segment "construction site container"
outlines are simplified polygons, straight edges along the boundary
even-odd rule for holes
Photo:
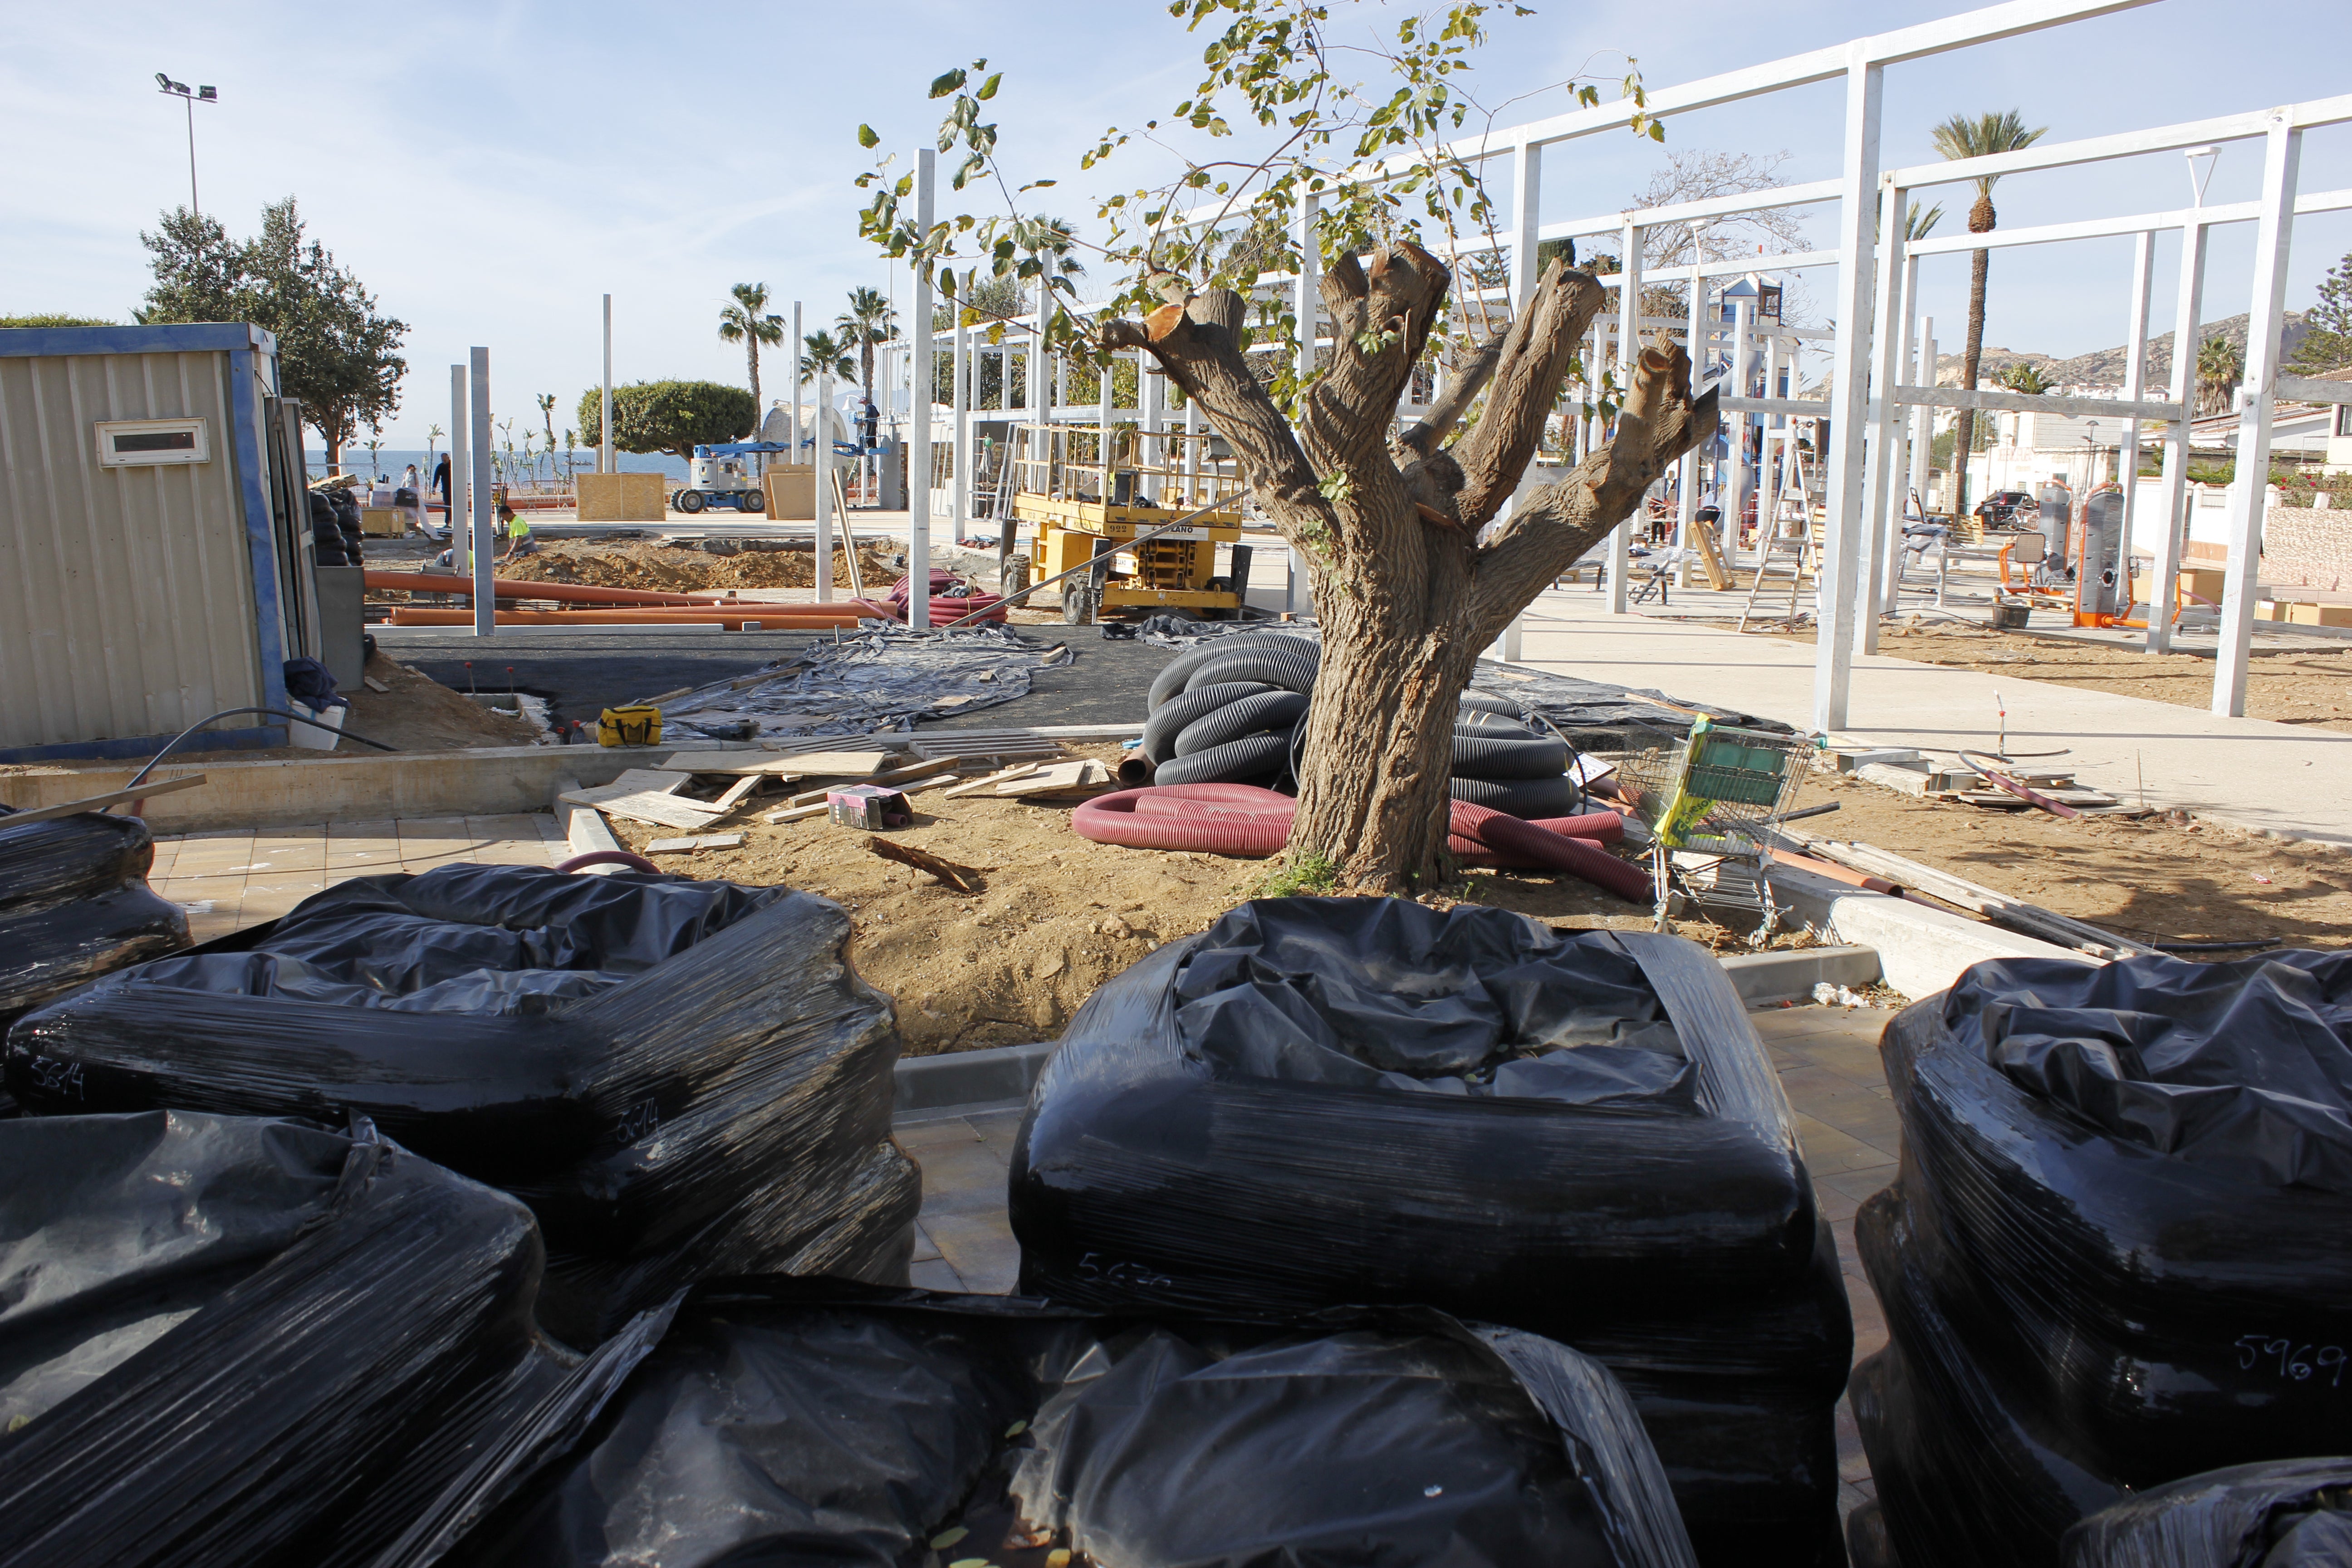
[[[0,762],[143,754],[221,709],[287,706],[282,662],[318,652],[317,613],[297,405],[278,398],[277,346],[270,333],[247,323],[0,330]],[[283,744],[284,721],[248,713],[206,735],[207,747]]]

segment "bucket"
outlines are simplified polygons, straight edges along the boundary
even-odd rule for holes
[[[289,722],[289,743],[297,748],[331,751],[339,744],[341,729],[349,710],[345,706],[315,710],[299,700],[289,698],[286,710],[309,722]]]
[[[1990,625],[1994,629],[2017,630],[2026,628],[2031,606],[2023,602],[2004,601],[1996,603],[1992,608]]]

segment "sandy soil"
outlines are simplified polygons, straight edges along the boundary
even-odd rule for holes
[[[658,858],[665,869],[754,885],[785,883],[835,899],[850,910],[856,926],[856,963],[866,980],[896,996],[910,1056],[1050,1038],[1095,989],[1168,940],[1197,933],[1262,885],[1273,867],[1262,862],[1094,845],[1069,829],[1070,806],[925,792],[912,796],[916,823],[888,835],[896,841],[983,871],[986,887],[978,897],[961,896],[866,849],[868,835],[813,819],[769,826],[752,811],[720,826],[747,835],[741,849]],[[1571,878],[1480,871],[1427,901],[1443,908],[1459,900],[1512,909],[1563,928],[1650,929],[1648,912]],[[1703,922],[1676,922],[1679,933],[1726,951],[1748,951],[1744,939]],[[613,820],[614,834],[634,848],[677,832]],[[1780,933],[1776,946],[1811,945],[1801,931]],[[1116,747],[1087,747],[1076,752],[1115,760]]]
[[[550,543],[536,554],[499,565],[499,575],[520,579],[678,592],[734,588],[808,587],[816,582],[814,551],[744,551],[727,556],[699,550],[644,543]],[[861,542],[858,563],[870,594],[884,594],[901,574],[886,551]],[[834,580],[838,592],[847,594],[850,577],[845,551],[834,548]]]
[[[1879,650],[1892,657],[2136,697],[2201,710],[2209,706],[2214,676],[2213,659],[2190,654],[2149,655],[2136,649],[1927,620],[1916,626],[1896,625],[1884,629]],[[2249,668],[2246,716],[2352,732],[2352,643],[2310,651],[2254,651]],[[1791,641],[1813,641],[1812,627],[1791,633],[1778,627],[1754,634]]]
[[[1839,812],[1795,825],[1822,837],[1864,842],[2108,930],[2142,941],[2221,941],[2273,937],[2286,946],[2336,948],[2352,942],[2352,856],[2327,847],[2283,843],[2217,825],[2158,816],[2138,820],[2087,816],[2069,820],[2030,809],[2016,813],[1916,800],[1876,785],[1830,774],[1817,774],[1803,786],[1800,805],[1838,801]]]

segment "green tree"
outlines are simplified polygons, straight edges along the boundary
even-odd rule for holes
[[[1961,160],[2021,150],[2045,135],[2047,128],[2028,130],[2019,110],[1974,116],[1956,115],[1933,129],[1932,139],[1937,150],[1948,160]],[[1971,252],[1970,294],[1962,363],[1962,388],[1972,391],[1979,389],[1985,321],[1990,249],[1980,248]],[[1976,178],[1977,195],[1969,214],[1968,229],[1972,234],[1990,233],[1997,226],[1997,214],[1990,196],[1999,176]],[[1973,450],[1974,410],[1963,408],[1958,413],[1958,443],[1963,450]],[[1964,465],[1954,471],[1954,515],[1965,514],[1968,475]]]
[[[755,408],[761,405],[758,352],[762,344],[772,345],[782,342],[787,329],[782,316],[767,312],[769,289],[766,284],[738,283],[730,290],[736,303],[722,308],[718,334],[722,342],[745,343],[748,353],[750,386]]]
[[[379,312],[376,300],[321,243],[310,238],[292,196],[263,208],[261,231],[247,241],[232,241],[218,220],[181,208],[165,215],[157,231],[140,237],[151,253],[154,281],[134,319],[143,324],[206,321],[249,322],[273,332],[278,346],[280,391],[301,404],[305,420],[319,431],[333,465],[362,426],[378,426],[399,407],[399,382],[407,365],[400,352],[408,324]]]
[[[2200,417],[2228,412],[2233,395],[2243,377],[2243,352],[2225,338],[2215,336],[2203,339],[2199,345],[2196,364],[2196,408]]]
[[[537,396],[535,401],[542,416],[546,454],[548,458],[551,478],[554,477],[556,445],[551,411],[557,400],[554,394],[543,394]]]
[[[851,381],[857,373],[857,365],[842,344],[827,332],[821,331],[804,336],[801,376],[803,384],[813,384],[822,374],[839,381]]]
[[[2040,395],[2047,394],[2054,384],[2039,366],[2029,361],[2019,360],[2009,365],[1996,376],[1996,384],[2007,390],[2028,395]]]
[[[706,382],[667,381],[633,384],[614,388],[614,445],[619,450],[640,454],[666,452],[690,459],[695,446],[742,440],[756,426],[760,408],[751,394],[743,388]],[[593,387],[581,395],[577,415],[583,445],[592,447],[602,444],[601,391]]]
[[[1147,125],[1107,131],[1080,160],[1089,169],[1139,142],[1170,175],[1154,187],[1110,194],[1096,211],[1103,238],[1080,242],[1113,277],[1108,309],[1083,324],[1063,305],[1046,324],[1050,347],[1095,359],[1138,350],[1195,402],[1232,451],[1253,503],[1297,551],[1311,557],[1323,649],[1309,712],[1288,852],[1296,865],[1324,861],[1336,886],[1377,893],[1428,889],[1443,876],[1455,702],[1485,647],[1561,572],[1632,514],[1664,468],[1717,428],[1715,397],[1693,399],[1688,354],[1664,343],[1644,349],[1619,398],[1613,436],[1558,482],[1517,492],[1606,289],[1591,273],[1552,260],[1506,335],[1489,338],[1427,415],[1398,431],[1395,413],[1433,331],[1451,331],[1455,260],[1500,243],[1481,163],[1441,150],[1491,125],[1466,68],[1503,6],[1461,2],[1434,14],[1363,19],[1318,0],[1189,0],[1175,15],[1208,37],[1194,89]],[[860,232],[955,289],[957,258],[974,258],[992,275],[1054,288],[1050,257],[1024,247],[1020,195],[1042,183],[1001,169],[996,128],[982,118],[1001,82],[981,63],[939,77],[930,96],[950,100],[939,142],[958,158],[950,184],[990,190],[992,213],[951,212],[923,230],[899,206],[912,184],[886,163],[858,178],[874,195]],[[1202,239],[1234,230],[1301,237],[1318,252],[1330,346],[1311,369],[1297,364],[1301,322],[1253,309],[1249,294],[1264,273],[1297,265],[1298,240],[1237,258]],[[1623,80],[1630,128],[1659,137],[1636,78]],[[1596,83],[1563,88],[1559,109],[1600,102]]]
[[[898,333],[895,310],[886,294],[866,286],[850,290],[848,307],[836,320],[834,330],[844,353],[854,348],[858,356],[860,379],[867,398],[873,398],[875,346],[893,341]]]
[[[2306,336],[2287,365],[2288,371],[2307,374],[2321,374],[2352,365],[2352,253],[2348,253],[2328,272],[2318,286],[2316,303],[2305,313]]]

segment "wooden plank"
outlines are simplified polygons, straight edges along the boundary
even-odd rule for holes
[[[0,830],[101,809],[117,805],[195,787],[205,783],[205,774],[194,773],[161,781],[149,781],[131,788],[126,788],[79,800],[0,816]]]
[[[793,772],[801,778],[835,777],[866,780],[883,767],[889,758],[889,752],[882,749],[808,752],[792,755],[787,759]]]
[[[631,768],[625,771],[612,784],[567,791],[559,797],[564,803],[578,805],[600,806],[608,801],[643,794],[670,795],[683,787],[688,779],[682,773],[673,773],[664,770]]]
[[[680,774],[703,773],[778,777],[790,782],[802,776],[794,758],[758,752],[678,752],[656,766],[657,771]]]
[[[1039,770],[997,785],[993,793],[1000,797],[1015,797],[1109,786],[1114,781],[1103,763],[1087,757]]]
[[[650,855],[682,853],[691,854],[712,850],[738,847],[744,842],[744,836],[739,833],[696,836],[652,840],[646,847],[645,853]]]
[[[1016,779],[1039,771],[1037,764],[1024,762],[1015,763],[996,773],[947,790],[942,798],[954,798],[973,794],[1006,780]]]
[[[877,784],[897,784],[951,772],[966,759],[960,756],[948,756],[873,775],[863,782]],[[795,807],[821,802],[828,792],[824,788],[794,795],[787,805]]]
[[[1718,592],[1728,591],[1734,584],[1721,557],[1713,528],[1694,523],[1692,531],[1698,544],[1703,570],[1712,589]]]
[[[758,788],[762,781],[762,774],[751,773],[740,777],[712,803],[716,812],[722,814],[733,810]]]
[[[688,803],[665,792],[646,791],[595,803],[595,808],[606,814],[653,826],[692,830],[707,826],[721,815],[709,809],[706,803]]]

